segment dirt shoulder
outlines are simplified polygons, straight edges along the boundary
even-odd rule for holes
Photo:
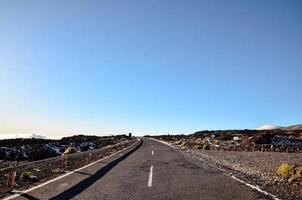
[[[184,152],[198,158],[203,161],[211,164],[222,169],[223,170],[228,173],[231,173],[240,178],[250,183],[256,184],[261,188],[275,195],[279,198],[284,199],[302,199],[302,187],[301,182],[293,183],[288,183],[287,181],[280,178],[276,175],[277,168],[283,163],[302,163],[302,153],[289,153],[267,152],[249,152],[227,151],[203,150],[198,150],[188,149],[183,151]]]

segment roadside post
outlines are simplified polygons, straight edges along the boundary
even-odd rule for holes
[[[16,162],[12,162],[10,165],[11,169],[9,171],[7,175],[7,188],[11,189],[15,186],[16,170],[17,163]]]
[[[63,160],[63,169],[66,169],[68,164],[68,157],[66,155],[65,158]]]
[[[87,155],[86,160],[89,165],[91,158],[91,156],[93,154],[90,153],[88,154]]]

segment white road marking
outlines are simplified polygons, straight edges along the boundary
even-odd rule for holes
[[[246,185],[247,186],[252,188],[260,192],[266,194],[264,195],[270,196],[275,200],[282,200],[278,198],[274,195],[270,193],[259,188],[259,186],[250,184],[238,178],[233,175],[231,175],[227,174],[227,175],[236,180]]]
[[[124,150],[129,148],[137,144],[137,142],[136,142],[128,147],[124,148],[123,149],[116,152],[108,156],[91,163],[82,167],[67,173],[63,175],[48,181],[34,187],[26,190],[20,191],[16,194],[3,199],[1,200],[10,200],[18,197],[22,195],[23,194],[25,194],[42,187],[56,181],[61,179],[74,173],[81,170],[86,168],[99,162],[115,155],[123,151]],[[152,184],[152,179],[151,182]]]
[[[173,148],[173,149],[177,149],[177,147],[167,142],[159,140],[152,138],[148,138],[151,140],[153,140],[160,143],[164,144]]]
[[[154,155],[154,151],[152,149],[152,155]]]
[[[151,165],[150,170],[148,183],[148,187],[152,187],[152,183],[153,173],[153,165]]]

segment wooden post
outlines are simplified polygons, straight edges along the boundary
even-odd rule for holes
[[[91,159],[92,154],[90,152],[89,154],[89,161],[90,163]]]
[[[9,171],[7,175],[7,186],[10,190],[11,189],[15,186],[16,170],[16,167],[17,163],[13,162],[10,165],[10,167],[12,167]]]
[[[7,187],[10,189],[14,187],[15,183],[16,171],[15,170],[11,170],[10,172],[9,170],[7,181]]]
[[[87,153],[86,160],[89,165],[90,159],[91,161],[91,156],[92,154],[90,152],[88,155]]]
[[[86,162],[89,163],[89,154],[87,154],[86,157]]]
[[[63,160],[63,169],[66,169],[68,164],[68,157],[66,156]]]

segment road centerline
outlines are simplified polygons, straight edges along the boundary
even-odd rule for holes
[[[152,187],[153,171],[153,165],[151,165],[150,170],[148,183],[148,187]]]
[[[152,155],[154,155],[154,151],[152,149]]]

